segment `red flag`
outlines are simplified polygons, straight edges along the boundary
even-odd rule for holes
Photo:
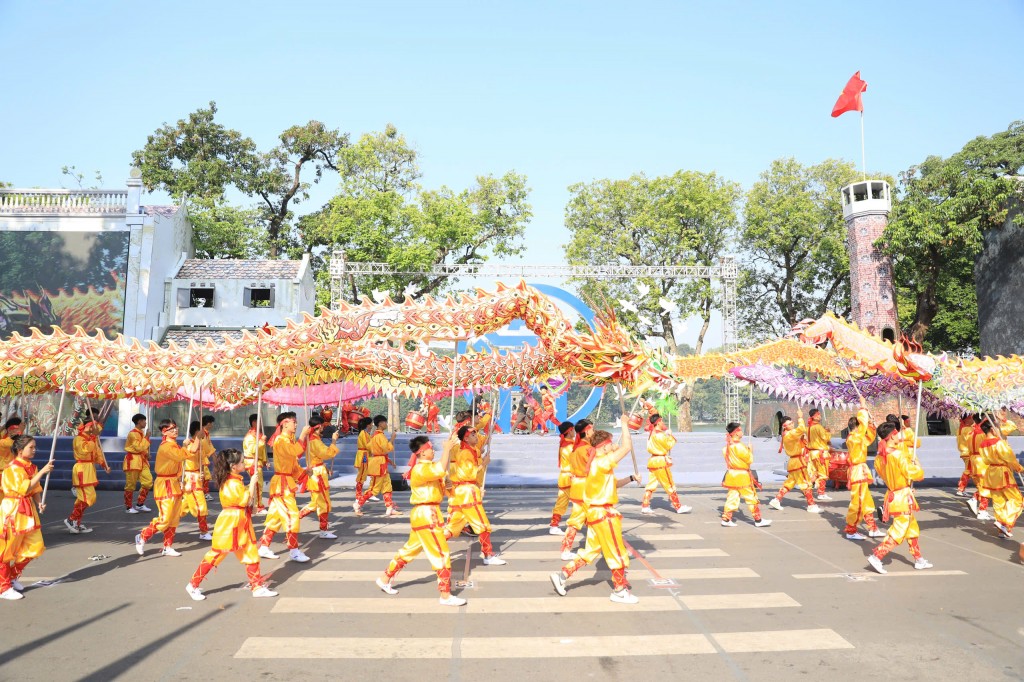
[[[863,111],[863,105],[861,95],[867,88],[867,83],[860,78],[860,73],[858,70],[849,80],[835,104],[831,116],[837,117],[849,111]]]

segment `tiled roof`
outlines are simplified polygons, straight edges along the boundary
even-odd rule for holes
[[[169,347],[169,342],[173,341],[180,346],[185,346],[192,340],[198,345],[205,345],[208,338],[218,345],[224,342],[224,336],[237,340],[242,339],[242,330],[238,328],[192,327],[177,327],[171,326],[166,332],[160,343],[161,347]],[[249,329],[251,333],[255,334],[257,329]]]
[[[223,259],[219,260],[187,259],[175,277],[179,279],[237,279],[241,280],[252,279],[292,279],[297,278],[302,261],[298,260],[257,260]]]
[[[172,217],[177,213],[180,207],[175,205],[162,205],[160,206],[150,205],[140,207],[145,214],[150,216],[157,215],[164,217]]]

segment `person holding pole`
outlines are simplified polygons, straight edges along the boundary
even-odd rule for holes
[[[780,420],[782,433],[779,451],[784,452],[788,456],[787,469],[787,478],[775,497],[769,501],[768,506],[779,511],[782,510],[782,500],[786,494],[795,488],[803,492],[807,503],[807,512],[812,513],[822,513],[821,507],[816,504],[813,495],[813,484],[809,481],[808,469],[806,436],[807,432],[801,409],[797,409],[798,424],[794,426],[792,418],[783,415]]]
[[[568,561],[576,558],[573,549],[577,533],[581,530],[586,522],[586,504],[584,498],[585,485],[593,453],[591,439],[595,430],[591,421],[586,418],[576,422],[574,426],[575,435],[574,446],[569,458],[570,478],[569,498],[572,504],[572,511],[567,522],[567,527],[561,546],[561,560]]]
[[[212,497],[209,491],[209,484],[212,477],[210,466],[210,461],[216,450],[212,444],[211,431],[216,418],[212,415],[207,414],[201,417],[201,422],[203,433],[202,457],[203,463],[203,483],[202,487],[205,500],[211,501]]]
[[[844,531],[846,539],[860,541],[869,536],[873,538],[884,537],[885,533],[878,529],[875,519],[875,505],[869,487],[873,477],[867,463],[867,449],[876,437],[876,429],[863,401],[855,417],[850,418],[848,424],[848,436],[846,442],[848,453],[849,470],[848,479],[851,496],[850,503],[846,516],[846,525]],[[868,536],[862,535],[857,528],[862,521],[868,529]]]
[[[15,416],[8,419],[0,430],[0,475],[14,458],[13,451],[13,439],[22,434],[22,418]],[[3,494],[0,489],[0,500],[3,500]]]
[[[672,465],[671,452],[672,447],[676,444],[676,440],[659,414],[655,412],[649,415],[650,435],[648,439],[647,447],[649,454],[647,465],[650,475],[642,500],[640,513],[647,515],[654,513],[650,506],[651,500],[659,485],[664,488],[669,497],[670,502],[675,512],[680,514],[692,511],[692,507],[688,505],[682,505],[678,497],[671,470]]]
[[[591,446],[593,454],[585,484],[584,499],[587,506],[587,540],[584,548],[573,561],[563,566],[561,570],[549,576],[556,592],[561,596],[567,595],[566,583],[579,568],[592,562],[601,554],[612,573],[613,591],[610,596],[612,602],[635,605],[640,599],[631,594],[626,572],[629,566],[629,555],[622,536],[622,516],[615,506],[618,501],[617,489],[630,482],[640,482],[634,474],[619,479],[615,477],[616,466],[631,451],[632,445],[627,422],[622,419],[622,438],[618,446],[613,443],[611,434],[606,431],[594,431]]]
[[[163,533],[164,537],[162,556],[177,557],[181,555],[172,546],[181,513],[183,495],[181,485],[184,461],[198,453],[199,443],[186,438],[181,446],[177,445],[178,426],[173,419],[163,419],[159,426],[163,441],[158,448],[155,465],[156,477],[154,488],[154,499],[156,503],[158,516],[135,537],[135,547],[138,554],[143,556],[145,543],[158,532]]]
[[[570,467],[570,459],[575,443],[574,425],[570,422],[561,422],[558,427],[560,436],[558,451],[558,463],[559,471],[557,480],[558,492],[555,505],[552,510],[549,532],[552,535],[563,535],[566,533],[560,529],[560,520],[568,509],[569,504],[572,475]]]
[[[263,470],[267,467],[266,438],[265,434],[259,431],[259,414],[250,414],[249,419],[250,427],[242,442],[243,457],[250,480],[255,482],[253,494],[254,508],[254,515],[266,514],[266,508],[262,502],[263,497],[264,479]]]
[[[957,446],[959,453],[964,465],[964,469],[958,483],[957,489],[954,494],[959,497],[967,498],[972,496],[966,490],[967,485],[972,479],[971,456],[971,440],[973,436],[974,428],[974,415],[966,415],[960,421],[956,436]]]
[[[296,412],[281,412],[277,418],[277,429],[268,442],[273,449],[274,473],[269,486],[270,508],[266,518],[264,532],[260,540],[258,552],[260,557],[270,559],[279,558],[270,548],[275,533],[283,528],[286,532],[286,540],[290,560],[300,563],[311,561],[298,547],[298,535],[300,524],[299,512],[295,496],[297,488],[309,473],[298,463],[305,450],[305,430],[297,441],[295,435],[297,423]]]
[[[367,477],[368,458],[369,454],[368,445],[372,435],[373,419],[368,417],[361,417],[358,422],[357,428],[358,432],[354,465],[356,470],[355,487],[356,502],[353,506],[357,515],[361,515],[360,507],[362,506],[359,501],[362,497],[364,483]],[[374,499],[371,492],[369,499]]]
[[[90,409],[87,420],[79,426],[78,434],[73,441],[73,449],[75,460],[72,472],[72,482],[76,491],[76,501],[70,516],[63,521],[65,525],[71,533],[75,534],[92,532],[92,529],[81,524],[85,510],[95,504],[98,481],[96,474],[96,465],[102,466],[108,475],[110,469],[97,439],[102,430],[102,426],[99,422],[97,413]]]
[[[475,427],[466,425],[455,431],[460,442],[455,461],[455,471],[452,481],[454,492],[451,499],[451,512],[444,531],[445,537],[449,539],[460,535],[467,524],[478,534],[484,565],[505,565],[507,562],[496,555],[491,544],[491,528],[482,501],[481,485],[484,472],[490,461],[489,455],[480,455],[489,438],[490,433],[479,434]]]
[[[322,418],[314,416],[309,419],[309,435],[306,459],[311,472],[307,486],[311,496],[310,502],[300,511],[300,519],[317,512],[321,539],[336,539],[337,535],[328,530],[328,516],[331,510],[329,479],[325,462],[338,454],[337,440],[340,434],[337,430],[333,430],[330,446],[325,445],[321,439],[324,425]]]
[[[147,428],[148,424],[146,415],[140,413],[131,417],[134,427],[127,435],[124,448],[126,453],[123,464],[126,480],[124,491],[124,500],[126,512],[133,514],[152,511],[144,503],[154,484],[152,473],[149,466],[150,450],[150,440]],[[137,502],[133,505],[132,499],[137,485],[140,489]]]
[[[388,425],[387,417],[383,415],[377,415],[373,421],[375,431],[367,443],[368,460],[367,465],[367,475],[373,478],[373,483],[370,489],[364,493],[357,500],[353,507],[357,515],[361,515],[363,506],[371,497],[379,495],[383,498],[386,506],[385,517],[400,516],[401,512],[397,508],[393,499],[393,488],[388,467],[391,460],[389,456],[394,450],[395,431],[391,431],[390,440],[387,435]]]
[[[728,491],[721,519],[721,526],[734,527],[738,524],[732,520],[733,513],[738,509],[741,499],[747,503],[756,527],[766,527],[771,525],[772,521],[761,517],[757,491],[761,486],[752,475],[751,468],[753,457],[751,449],[742,442],[743,433],[742,426],[736,422],[731,422],[726,426],[727,439],[723,454],[727,469],[722,484]]]
[[[808,412],[809,424],[807,442],[811,485],[817,487],[817,500],[822,501],[830,501],[831,497],[826,494],[825,487],[828,479],[829,453],[831,437],[831,433],[822,423],[822,413],[818,408],[813,408]]]
[[[18,580],[28,563],[37,558],[45,551],[38,512],[45,511],[45,503],[36,498],[43,491],[39,483],[53,468],[53,460],[49,461],[37,470],[32,461],[35,454],[36,443],[32,436],[18,435],[12,439],[12,459],[0,475],[0,488],[3,492],[3,498],[0,504],[0,585],[0,600],[21,600],[24,588]]]
[[[197,519],[200,540],[212,540],[212,535],[209,531],[208,518],[208,506],[203,488],[205,479],[204,468],[204,463],[209,442],[199,420],[191,421],[189,429],[189,437],[191,441],[197,444],[197,450],[185,460],[182,484],[183,500],[182,515],[193,514]]]
[[[981,427],[987,438],[981,443],[980,450],[986,466],[984,476],[984,487],[991,495],[994,518],[994,524],[1003,538],[1012,538],[1012,530],[1022,510],[1022,497],[1014,475],[1024,470],[1007,441],[1000,437],[991,421],[986,419],[982,422]]]

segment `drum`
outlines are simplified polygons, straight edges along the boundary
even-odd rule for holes
[[[406,414],[405,423],[406,427],[411,431],[418,431],[422,430],[425,424],[425,418],[421,413],[413,411]]]
[[[840,485],[844,485],[849,486],[849,469],[848,452],[839,450],[829,450],[828,461],[828,479],[832,482],[835,489],[839,489]]]
[[[362,419],[362,415],[357,411],[353,410],[354,411],[347,412],[346,415],[347,422],[352,429],[358,428],[358,422]]]
[[[629,415],[627,420],[627,424],[630,431],[635,432],[639,432],[643,424],[644,418],[641,414],[633,413]]]
[[[333,420],[333,410],[324,408],[326,409],[321,410],[321,417],[324,421],[328,423]]]

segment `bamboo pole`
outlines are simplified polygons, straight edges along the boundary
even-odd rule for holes
[[[63,405],[67,389],[67,373],[66,371],[59,400],[56,418],[48,463],[52,463],[55,459],[56,440],[61,421]],[[46,476],[40,501],[40,504],[45,507],[45,499],[47,494],[51,471]]]

